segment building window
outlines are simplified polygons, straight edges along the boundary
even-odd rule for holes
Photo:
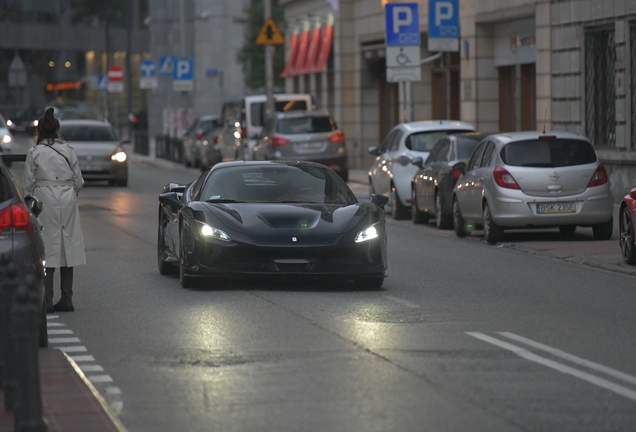
[[[585,38],[585,105],[586,133],[594,145],[615,147],[616,143],[616,120],[615,61],[614,30],[602,30],[586,31]]]

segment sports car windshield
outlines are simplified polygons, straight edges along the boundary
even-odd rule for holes
[[[282,164],[277,163],[264,165],[233,166],[217,169],[210,176],[202,189],[199,200],[216,203],[305,203],[328,204],[343,204],[348,205],[357,203],[357,199],[343,180],[336,174],[327,168],[297,164]]]

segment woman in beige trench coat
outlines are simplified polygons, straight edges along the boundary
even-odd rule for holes
[[[56,311],[69,312],[75,311],[72,300],[73,267],[86,263],[78,206],[76,198],[84,182],[75,152],[59,135],[59,122],[54,116],[53,109],[49,108],[39,121],[36,134],[36,145],[28,150],[23,177],[23,185],[25,192],[39,198],[43,204],[43,209],[38,218],[43,228],[42,232],[45,248],[45,292],[47,313]],[[61,282],[61,297],[58,303],[53,306],[53,276],[56,268],[60,268]]]

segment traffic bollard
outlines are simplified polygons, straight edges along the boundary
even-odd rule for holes
[[[17,277],[17,268],[14,262],[9,262],[5,267],[5,276],[2,286],[3,293],[2,316],[4,324],[5,335],[3,342],[3,357],[5,360],[5,365],[3,381],[4,397],[4,408],[8,411],[13,411],[16,403],[17,379],[17,372],[18,360],[16,354],[15,342],[11,336],[16,327],[12,324],[11,314],[11,305],[17,288],[19,284]]]
[[[14,431],[19,432],[43,432],[47,429],[42,414],[42,399],[41,395],[38,344],[38,314],[40,310],[38,290],[34,275],[28,275],[25,279],[26,283],[19,286],[16,291],[11,311],[11,319],[13,327],[12,337],[15,344],[17,357],[20,361],[17,368],[18,386],[14,420]]]

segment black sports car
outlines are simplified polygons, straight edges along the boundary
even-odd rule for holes
[[[382,195],[371,195],[371,202],[359,202],[345,182],[331,169],[321,164],[293,161],[237,161],[218,164],[202,173],[198,179],[187,185],[169,183],[159,197],[158,262],[160,274],[169,274],[178,269],[181,286],[192,287],[198,278],[220,275],[288,275],[333,276],[344,279],[352,279],[356,285],[363,287],[381,287],[387,267],[385,217],[381,207],[389,200]]]

